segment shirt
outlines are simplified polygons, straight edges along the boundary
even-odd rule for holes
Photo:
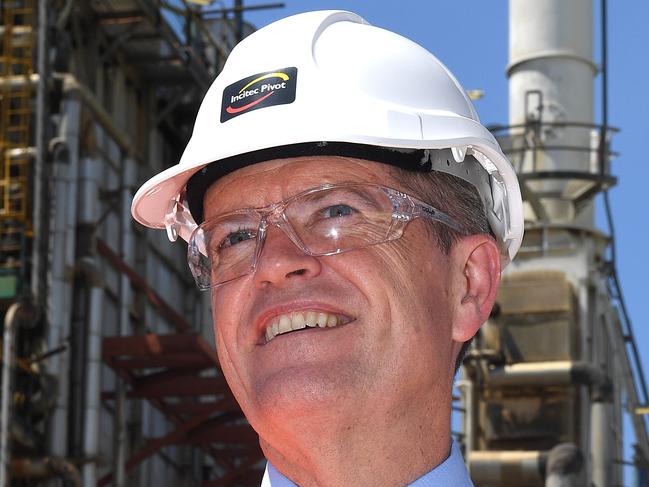
[[[408,485],[411,487],[474,487],[464,463],[462,455],[457,444],[453,441],[451,447],[451,451],[449,457],[439,465],[413,482]],[[261,487],[297,487],[297,485],[282,474],[268,461],[262,482]]]

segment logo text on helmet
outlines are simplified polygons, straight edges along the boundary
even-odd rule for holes
[[[247,77],[228,86],[224,89],[223,94],[220,121],[222,123],[244,113],[266,107],[291,103],[295,100],[297,73],[297,67],[290,67],[282,69],[261,73]]]

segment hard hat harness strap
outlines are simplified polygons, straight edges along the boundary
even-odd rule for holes
[[[280,146],[242,154],[221,160],[216,164],[209,164],[194,174],[186,184],[186,199],[188,208],[195,222],[199,225],[203,220],[203,198],[208,188],[220,178],[236,170],[253,164],[276,159],[283,159],[307,156],[339,156],[355,158],[386,164],[410,171],[421,172],[429,172],[433,170],[450,174],[460,178],[475,186],[483,202],[487,215],[491,213],[493,206],[490,172],[485,169],[485,163],[474,157],[474,152],[471,148],[435,149],[415,149],[393,148],[343,142],[314,142]],[[480,159],[486,159],[483,155],[479,154]]]

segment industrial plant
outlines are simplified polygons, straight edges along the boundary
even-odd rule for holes
[[[134,222],[130,210],[134,193],[143,181],[178,161],[190,136],[200,101],[235,45],[256,28],[245,20],[247,10],[258,8],[281,8],[281,4],[248,5],[239,0],[230,3],[193,0],[0,0],[0,308],[3,324],[0,411],[0,486],[258,486],[266,464],[257,439],[224,380],[214,346],[209,293],[199,293],[186,263],[186,247]],[[617,486],[649,487],[648,391],[633,330],[617,277],[613,235],[595,226],[595,197],[600,195],[608,211],[608,190],[618,182],[610,169],[616,130],[607,119],[606,0],[509,0],[509,120],[490,128],[517,171],[525,205],[525,235],[520,253],[504,272],[496,306],[467,354],[457,380],[454,408],[462,428],[456,435],[476,487]],[[634,480],[623,479],[624,443],[632,442]],[[601,120],[595,120],[595,83],[602,83]],[[624,438],[623,418],[631,420],[633,437]],[[576,465],[569,475],[561,468],[566,459]],[[592,52],[601,48],[604,58],[596,61]],[[597,29],[603,46],[593,45]],[[601,26],[592,21],[598,8]]]

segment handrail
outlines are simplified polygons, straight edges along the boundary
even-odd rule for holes
[[[620,131],[619,127],[611,126],[605,126],[601,124],[596,124],[587,122],[569,121],[541,121],[533,120],[525,123],[505,125],[500,124],[488,125],[487,127],[492,133],[507,130],[542,126],[564,128],[566,127],[585,128],[601,130],[605,129],[611,132],[616,133]]]

